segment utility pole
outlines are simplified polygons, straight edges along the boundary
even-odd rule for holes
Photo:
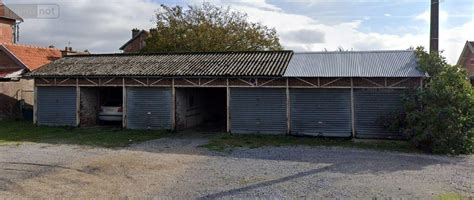
[[[439,0],[431,0],[431,9],[430,28],[430,53],[433,52],[438,53],[439,51]]]

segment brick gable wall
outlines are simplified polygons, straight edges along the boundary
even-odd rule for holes
[[[470,53],[470,54],[465,61],[464,60],[463,67],[472,75],[474,75],[474,54],[472,53]]]
[[[131,42],[126,46],[124,47],[123,52],[126,53],[134,53],[138,52],[143,48],[145,47],[145,41],[147,37],[147,34],[141,34],[140,37],[138,37]]]
[[[23,66],[19,66],[17,62],[16,62],[9,56],[4,52],[2,51],[0,51],[0,72],[6,70],[11,71],[13,69],[21,69],[22,67]]]
[[[16,23],[15,22],[14,20],[0,19],[0,43],[12,43],[13,41],[13,30],[12,26]]]

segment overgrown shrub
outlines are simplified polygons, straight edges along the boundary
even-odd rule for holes
[[[447,64],[445,58],[435,53],[429,54],[419,47],[417,53],[419,59],[420,69],[426,72],[429,76],[424,83],[424,87],[418,89],[411,95],[407,95],[404,101],[404,107],[406,114],[403,120],[403,132],[414,142],[416,146],[426,151],[438,154],[466,154],[474,152],[474,90],[469,81],[467,72],[460,67]]]

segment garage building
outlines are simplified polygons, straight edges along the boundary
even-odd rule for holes
[[[44,125],[92,126],[101,124],[98,116],[105,105],[112,104],[120,106],[120,126],[132,129],[163,129],[178,130],[193,129],[209,131],[222,131],[241,134],[287,134],[338,137],[381,138],[401,138],[399,133],[387,130],[382,119],[389,113],[401,112],[401,95],[410,88],[417,88],[422,82],[423,74],[417,70],[416,56],[413,51],[326,52],[294,53],[290,51],[250,51],[248,52],[233,52],[126,54],[108,54],[69,56],[53,62],[29,74],[35,81],[35,109],[34,120],[36,124]]]
[[[417,69],[417,59],[414,51],[360,51],[295,53],[284,75],[290,82],[289,92],[290,118],[289,129],[292,134],[322,136],[370,138],[402,138],[401,133],[389,129],[390,117],[402,113],[402,98],[405,93],[421,85],[424,74]]]

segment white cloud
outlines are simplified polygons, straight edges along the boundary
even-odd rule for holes
[[[26,19],[20,26],[20,43],[41,45],[47,46],[52,44],[59,48],[62,48],[70,43],[73,48],[82,50],[87,48],[93,52],[119,52],[118,48],[129,39],[131,38],[131,28],[150,29],[153,25],[152,20],[154,16],[154,12],[159,8],[159,4],[146,0],[131,1],[129,0],[114,0],[113,2],[89,0],[77,0],[75,1],[61,1],[53,2],[58,4],[60,8],[60,15],[58,19]]]
[[[406,34],[386,34],[374,32],[364,32],[360,30],[361,21],[352,21],[331,25],[318,21],[306,16],[297,14],[291,14],[280,11],[263,10],[258,8],[239,5],[228,4],[234,9],[248,13],[250,20],[260,22],[271,27],[275,27],[280,36],[281,42],[286,48],[298,51],[320,51],[324,49],[335,50],[341,46],[345,49],[362,50],[392,50],[396,49],[403,50],[411,47],[422,46],[428,48],[429,40],[429,30],[414,32]],[[460,26],[448,29],[441,24],[440,31],[440,49],[444,51],[443,55],[447,57],[449,63],[455,64],[466,40],[474,40],[474,19]],[[311,42],[307,38],[313,37],[312,33],[299,34],[309,30],[315,31],[315,35],[324,36],[324,42]],[[441,22],[446,22],[448,14],[444,11],[440,11],[440,18]],[[426,20],[426,11],[415,18]]]
[[[159,3],[146,0],[117,0],[111,1],[80,0],[76,1],[57,1],[61,8],[61,14],[59,19],[27,19],[21,24],[20,43],[35,44],[46,46],[53,44],[61,48],[70,42],[75,49],[88,49],[94,52],[117,52],[119,47],[131,37],[131,28],[149,29],[155,25],[151,22],[154,16],[154,11],[159,8]],[[356,50],[405,49],[421,45],[428,47],[428,30],[416,31],[406,34],[386,34],[375,32],[367,32],[361,31],[361,25],[364,21],[350,21],[334,24],[325,23],[304,15],[287,13],[278,7],[263,0],[254,1],[246,0],[241,1],[235,0],[228,1],[222,0],[205,0],[209,2],[220,5],[230,5],[233,9],[245,12],[249,15],[249,20],[259,22],[270,27],[275,27],[285,48],[297,51],[320,51],[324,49],[335,50],[339,47]],[[444,54],[450,63],[455,63],[466,40],[474,40],[474,19],[457,27],[444,28],[442,23],[440,30],[440,49],[446,50]],[[441,21],[446,20],[447,13],[441,11]],[[426,19],[426,12],[422,12],[417,19]],[[204,0],[191,0],[196,4],[200,4]]]
[[[474,41],[474,18],[460,26],[456,27],[446,28],[440,28],[440,49],[444,51],[444,56],[446,56],[448,60],[451,64],[455,64],[460,55],[466,41],[467,40]]]
[[[303,29],[299,30],[286,32],[280,36],[283,37],[289,41],[300,43],[310,44],[317,43],[324,43],[325,39],[325,35],[322,31],[315,29]]]
[[[247,6],[252,7],[254,7],[266,10],[277,11],[281,11],[281,8],[278,7],[274,5],[270,4],[269,4],[264,0],[238,0],[234,1],[228,1],[231,2],[234,4]]]
[[[203,2],[210,3],[216,5],[231,5],[235,6],[237,5],[241,6],[257,8],[259,9],[271,11],[281,11],[282,9],[272,4],[267,3],[266,0],[187,0],[186,2],[192,5],[199,5],[203,3]]]
[[[425,22],[426,23],[430,23],[430,10],[427,10],[423,12],[416,16],[415,17],[416,20],[420,20]],[[440,10],[439,13],[439,19],[441,23],[446,22],[448,19],[448,12],[444,11],[445,10]]]

